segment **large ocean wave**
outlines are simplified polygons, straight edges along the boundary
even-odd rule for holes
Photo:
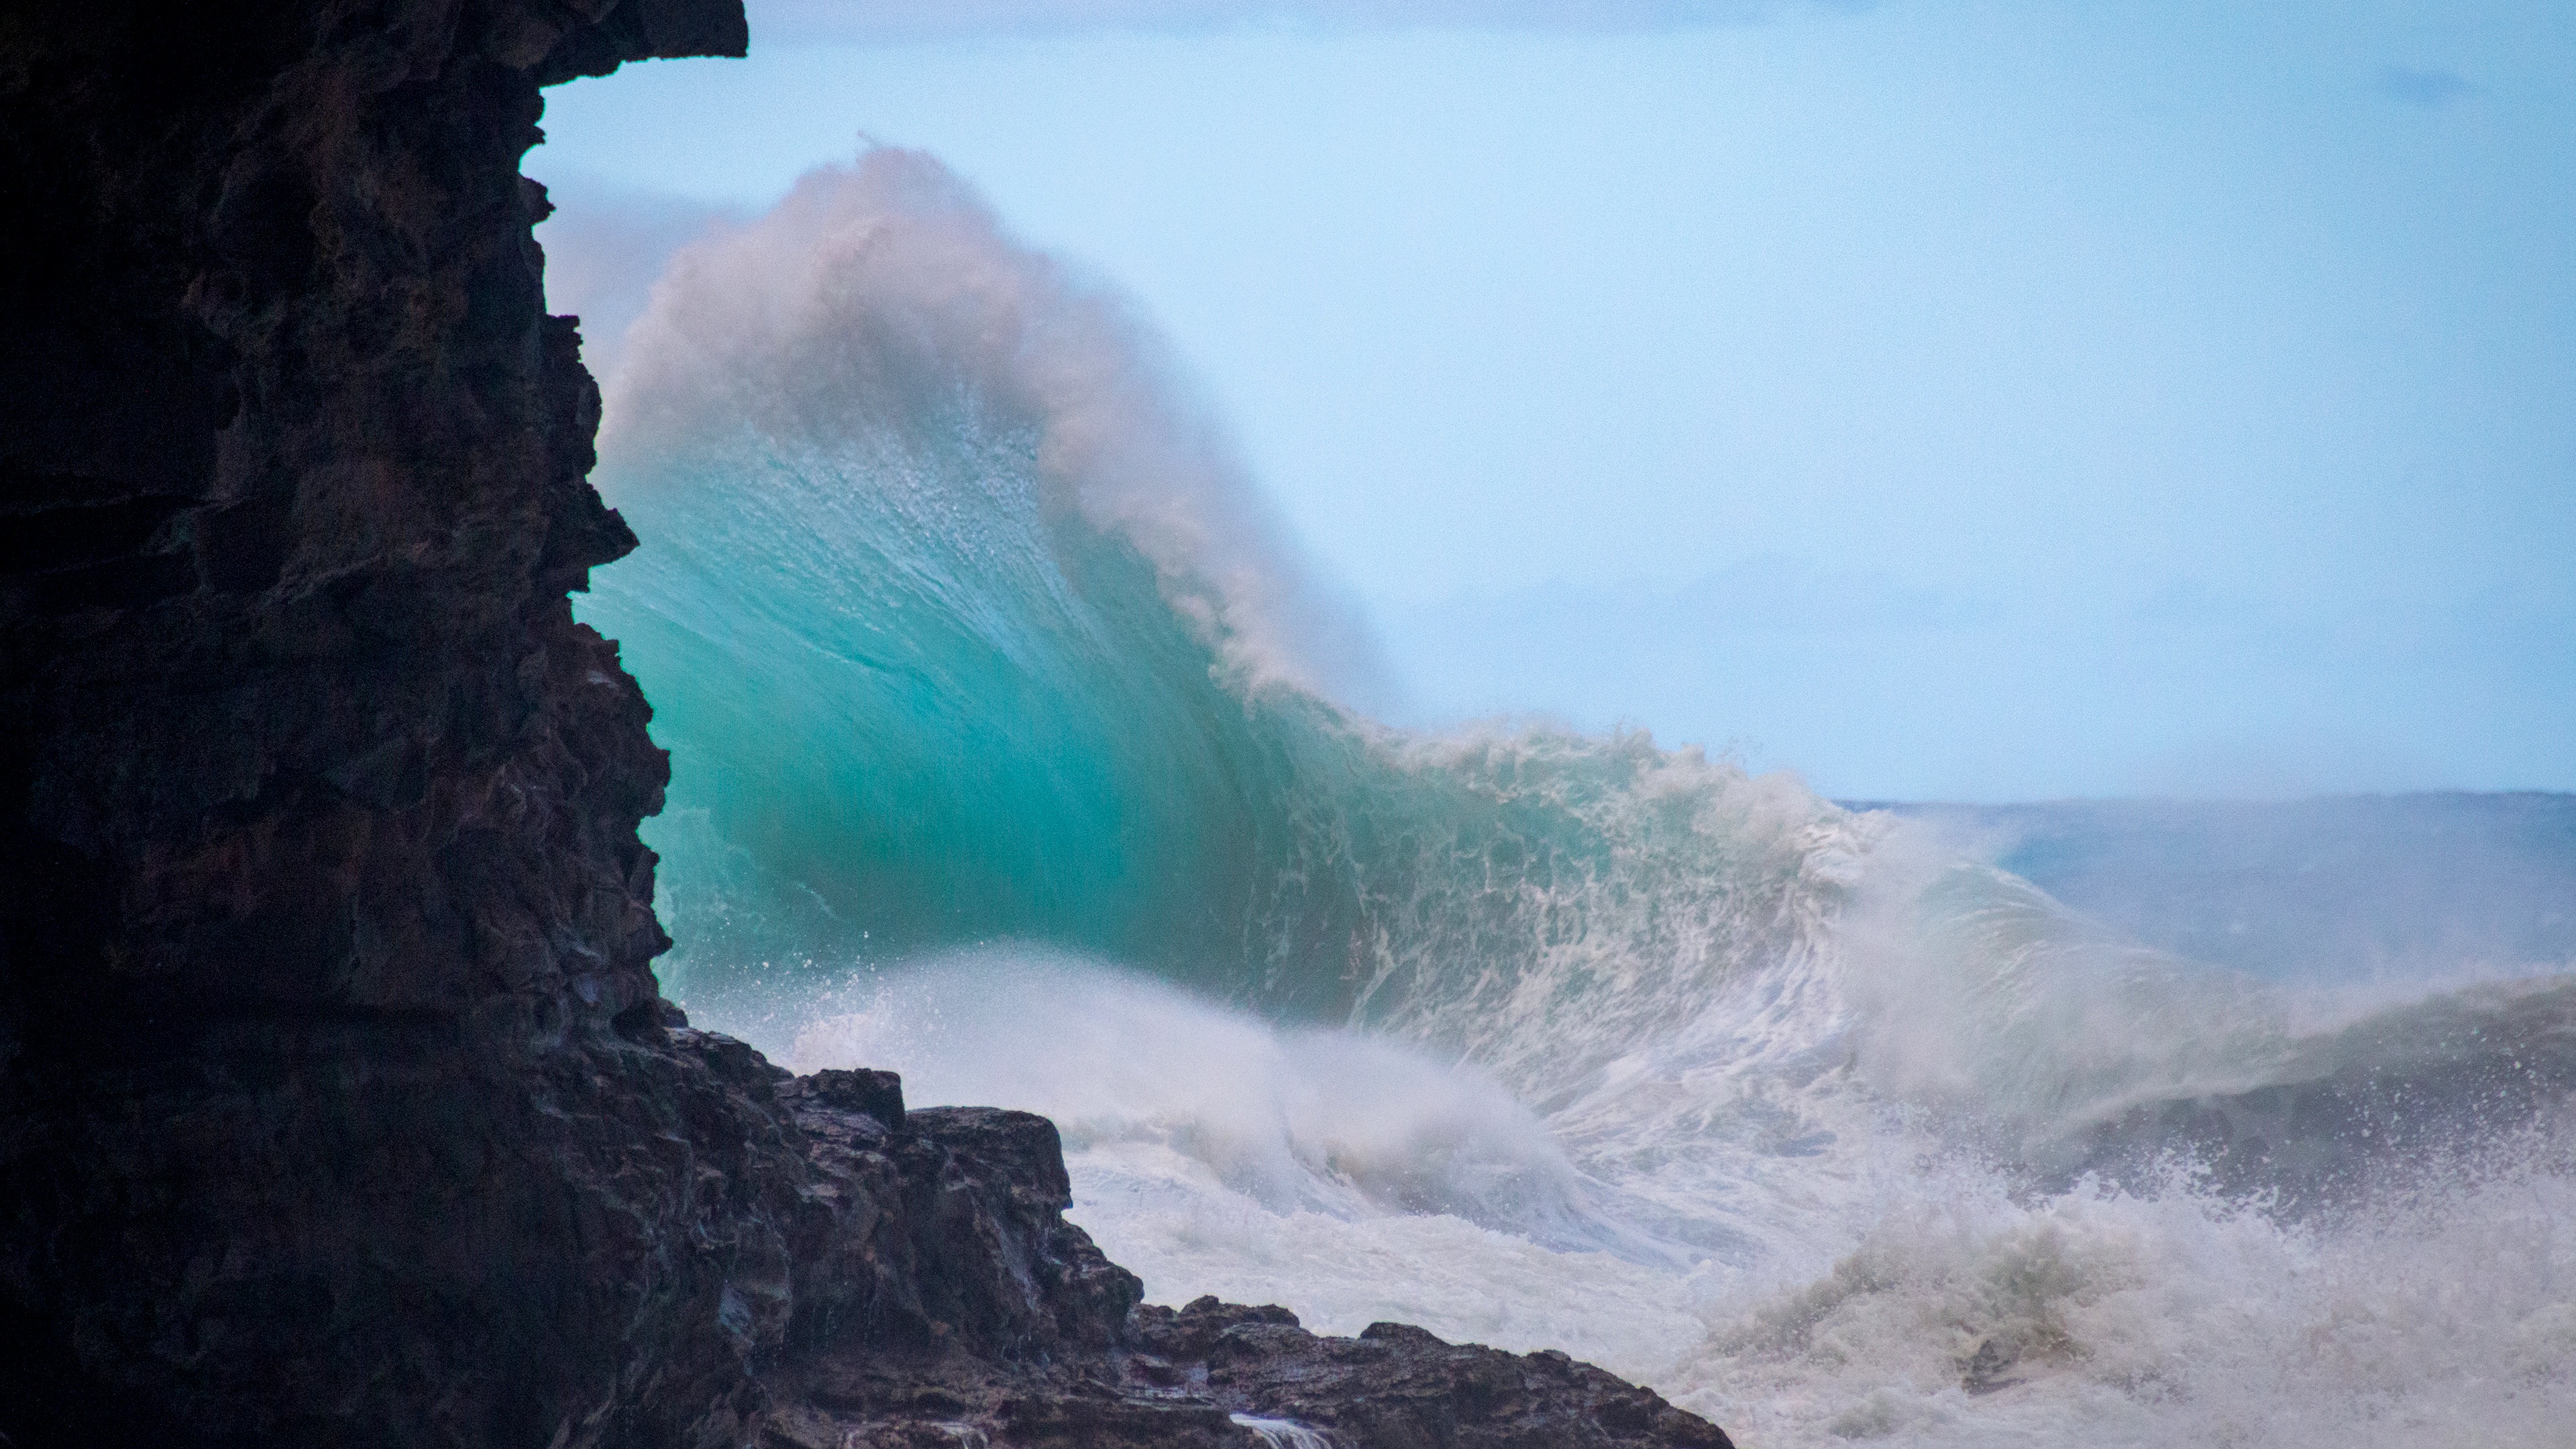
[[[600,480],[647,546],[600,576],[582,615],[624,644],[675,766],[669,811],[647,831],[661,856],[667,987],[697,1016],[808,1066],[862,1062],[904,1070],[914,1101],[984,1099],[1049,1111],[1065,1129],[1083,1222],[1164,1301],[1210,1292],[1286,1303],[1332,1330],[1387,1316],[1514,1347],[1558,1346],[1649,1381],[1763,1446],[1878,1437],[1904,1442],[2543,1444],[2576,1413],[2576,1242],[2564,1103],[2576,1078],[2576,984],[2563,977],[2356,1003],[2144,949],[1887,814],[1839,809],[1796,782],[1648,739],[1502,724],[1433,738],[1379,727],[1359,710],[1381,686],[1363,628],[1292,544],[1146,330],[1111,290],[1014,242],[976,198],[925,156],[883,149],[809,178],[770,216],[682,251],[628,340],[608,398]]]

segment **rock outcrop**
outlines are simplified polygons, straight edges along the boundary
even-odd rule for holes
[[[789,1080],[737,1042],[687,1030],[653,985],[652,859],[635,827],[660,805],[666,767],[613,645],[572,621],[565,595],[635,540],[586,483],[598,405],[572,319],[545,316],[532,226],[547,204],[517,165],[537,136],[541,85],[651,56],[742,53],[739,0],[264,0],[221,6],[89,1],[0,8],[0,199],[19,257],[0,273],[0,1252],[0,1435],[20,1449],[77,1444],[729,1445],[746,1443],[1247,1444],[1309,1423],[1350,1444],[1722,1444],[1713,1429],[1588,1368],[1444,1345],[1408,1329],[1318,1340],[1272,1309],[1139,1310],[1137,1285],[1070,1226],[1054,1129],[1021,1113],[903,1110],[895,1083],[876,1073]]]
[[[784,1353],[767,1379],[759,1442],[773,1449],[889,1449],[966,1444],[1151,1449],[1320,1443],[1358,1449],[1727,1449],[1723,1433],[1652,1394],[1557,1352],[1525,1356],[1445,1343],[1419,1328],[1377,1323],[1353,1340],[1308,1334],[1286,1308],[1231,1306],[1206,1297],[1181,1310],[1139,1304],[1142,1287],[1061,1216],[1072,1197],[1055,1128],[1041,1116],[985,1108],[904,1112],[885,1074],[824,1073],[772,1083],[803,1134],[815,1172]]]

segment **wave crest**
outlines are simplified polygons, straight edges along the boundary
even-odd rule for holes
[[[1279,684],[1318,694],[1379,687],[1383,671],[1360,617],[1298,552],[1213,420],[1178,381],[1159,341],[1118,293],[1012,238],[980,197],[931,157],[916,151],[877,147],[852,166],[812,171],[769,214],[745,226],[724,226],[676,254],[633,331],[604,399],[600,449],[611,500],[625,504],[652,488],[684,486],[686,463],[744,456],[860,462],[880,479],[917,482],[934,508],[945,479],[919,477],[925,462],[954,454],[962,440],[989,465],[1019,464],[1043,514],[1076,514],[1088,528],[1123,538],[1154,566],[1169,605],[1190,620],[1248,688]]]

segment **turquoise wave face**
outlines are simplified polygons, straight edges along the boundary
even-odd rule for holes
[[[622,643],[674,762],[668,811],[646,829],[662,860],[659,909],[678,943],[660,967],[670,992],[710,1023],[774,1043],[892,968],[982,945],[1033,945],[1135,968],[1276,1021],[1359,1024],[1479,1068],[1573,1139],[1626,1140],[1656,1122],[1649,1158],[1814,1139],[1800,1121],[1836,1092],[1926,1107],[2021,1159],[2089,1163],[2103,1124],[2138,1119],[2161,1142],[2165,1103],[2237,1098],[2384,1060],[2408,1028],[2342,1033],[2349,1016],[2122,941],[2021,882],[1815,798],[1798,783],[1629,735],[1496,726],[1436,737],[1390,731],[1331,701],[1315,647],[1345,636],[1215,434],[1180,399],[1117,304],[1001,234],[992,216],[927,159],[877,151],[856,170],[818,173],[761,223],[682,254],[634,335],[608,401],[599,480],[645,546],[599,574],[581,616]],[[2439,1005],[2426,1029],[2516,1046],[2445,1052],[2515,1071],[2545,1056],[2533,1101],[2568,1075],[2563,996]]]
[[[1650,1012],[1660,991],[1597,991],[1657,963],[1685,989],[1800,925],[1807,850],[1781,833],[1835,814],[1792,786],[1760,789],[1731,766],[1659,751],[1641,735],[1591,739],[1536,729],[1426,740],[1382,730],[1298,688],[1249,681],[1172,601],[1168,582],[1123,538],[1046,507],[1031,439],[952,419],[859,445],[786,453],[777,439],[742,439],[742,454],[697,447],[609,480],[648,547],[600,575],[582,616],[621,643],[656,708],[655,735],[674,755],[669,809],[647,832],[662,857],[662,911],[678,943],[663,970],[683,1000],[727,1003],[789,974],[813,980],[944,947],[1020,938],[1106,955],[1281,1017],[1399,1020],[1462,1045],[1522,1009],[1599,1012],[1617,998]]]
[[[1220,661],[1163,599],[1153,567],[1121,540],[1042,513],[1030,439],[948,434],[954,445],[692,460],[619,490],[651,547],[602,574],[583,616],[622,643],[631,669],[650,683],[658,737],[674,754],[671,805],[650,836],[665,858],[666,912],[679,943],[668,970],[683,993],[712,989],[757,962],[871,960],[1004,936],[1042,939],[1181,970],[1260,955],[1259,937],[1322,903],[1281,901],[1275,866],[1304,848],[1294,807],[1305,773],[1366,747],[1328,705],[1285,690],[1230,690]]]
[[[1007,238],[987,211],[927,158],[880,150],[853,171],[819,172],[760,224],[683,252],[633,335],[608,397],[599,480],[646,546],[599,574],[581,615],[623,645],[674,760],[669,807],[647,836],[663,856],[661,910],[678,943],[663,970],[681,999],[739,1021],[782,976],[814,983],[928,951],[1013,938],[1105,956],[1282,1018],[1364,1019],[1495,1056],[1561,1057],[1566,1047],[1533,1028],[1646,1017],[1754,961],[1790,957],[1830,894],[1837,812],[1800,789],[1627,735],[1592,740],[1541,728],[1422,739],[1385,730],[1329,701],[1323,685],[1355,634],[1297,562],[1262,500],[1117,301]]]

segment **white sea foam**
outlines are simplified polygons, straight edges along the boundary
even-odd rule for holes
[[[1919,1134],[1872,1089],[1841,1073],[1718,1083],[1685,1073],[1536,1116],[1485,1075],[1376,1036],[1275,1028],[1100,966],[1040,950],[989,949],[899,973],[810,1023],[787,1052],[799,1068],[862,1062],[903,1070],[914,1102],[1005,1101],[1054,1115],[1065,1135],[1080,1221],[1164,1303],[1200,1295],[1286,1303],[1319,1331],[1350,1333],[1383,1318],[1514,1349],[1560,1348],[1651,1384],[1762,1449],[1868,1440],[1917,1445],[2558,1445],[2576,1406],[2576,1191],[2560,1148],[2537,1138],[2438,1188],[2386,1196],[2360,1211],[2287,1224],[2175,1173],[2138,1191],[2092,1184],[2030,1197],[1982,1160]]]
[[[1332,1441],[1327,1435],[1309,1426],[1291,1420],[1234,1414],[1229,1417],[1234,1424],[1251,1432],[1266,1449],[1332,1449]]]

